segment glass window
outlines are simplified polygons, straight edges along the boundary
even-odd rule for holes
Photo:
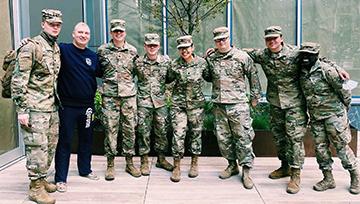
[[[312,1],[303,1],[303,14],[302,27],[303,41],[311,41],[320,43],[321,47],[320,55],[325,56],[334,61],[349,72],[352,79],[357,80],[360,78],[360,29],[358,25],[360,20],[359,5],[359,0],[314,0]],[[360,96],[360,85],[353,91],[353,95]]]
[[[264,37],[264,29],[272,25],[278,25],[282,27],[283,36],[286,43],[295,44],[296,38],[296,0],[287,1],[281,0],[237,0],[233,2],[233,45],[242,48],[261,48],[265,47]],[[266,90],[267,80],[260,66],[257,66],[259,71],[259,75],[263,90]]]
[[[14,149],[19,147],[19,141],[18,137],[17,132],[15,113],[15,109],[11,99],[5,99],[0,96],[0,127],[1,133],[0,152],[0,156]],[[0,7],[4,9],[0,13],[0,29],[0,65],[4,64],[3,63],[3,58],[6,52],[7,51],[12,49],[11,36],[12,34],[10,25],[11,25],[9,9],[4,8],[9,8],[8,1],[0,1]],[[0,69],[0,77],[4,74],[2,69]],[[3,165],[1,158],[0,160],[0,166]],[[0,86],[0,90],[3,88]]]
[[[113,0],[109,0],[107,5],[108,19],[108,28],[110,28],[109,22],[113,19],[124,19],[126,22],[126,41],[135,46],[140,54],[144,54],[143,44],[144,42],[144,36],[146,33],[153,32],[157,33],[162,37],[162,26],[161,21],[153,16],[152,14],[154,7],[148,5],[153,5],[151,0],[125,0],[121,1]],[[111,39],[109,30],[108,32],[108,40]]]

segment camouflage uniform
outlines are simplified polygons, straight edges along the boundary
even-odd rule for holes
[[[307,119],[305,101],[300,88],[299,79],[299,70],[294,62],[296,57],[295,48],[287,44],[284,44],[282,50],[278,53],[273,53],[267,48],[246,50],[255,63],[259,63],[261,66],[267,78],[267,99],[270,104],[270,122],[272,131],[277,149],[278,158],[283,162],[288,164],[293,168],[301,168],[304,162],[304,158],[305,154],[303,140],[306,131]]]
[[[185,152],[184,148],[185,136],[188,128],[189,130],[190,141],[190,153],[194,155],[200,155],[202,147],[201,134],[203,122],[203,107],[205,99],[202,90],[204,81],[201,74],[206,67],[206,61],[202,58],[198,56],[194,56],[193,62],[188,63],[181,57],[173,61],[167,77],[167,82],[175,81],[174,87],[172,91],[172,106],[170,110],[173,130],[172,153],[174,157],[181,158]]]
[[[246,76],[249,80],[250,90],[250,95],[251,99],[259,99],[261,89],[256,67],[254,66],[251,58],[244,52],[234,47],[227,53],[223,54],[216,51],[210,54],[206,59],[208,64],[208,68],[203,74],[205,79],[213,84],[213,90],[212,99],[214,103],[214,109],[216,132],[220,151],[223,157],[230,161],[234,161],[239,160],[239,164],[243,166],[252,167],[255,156],[252,147],[252,141],[255,135],[252,126],[252,121],[249,108],[248,99],[246,95]]]
[[[103,72],[102,99],[103,125],[104,123],[106,137],[104,143],[105,153],[107,157],[113,157],[117,155],[117,141],[119,128],[122,126],[123,139],[122,140],[122,152],[126,155],[135,155],[135,132],[137,108],[136,101],[136,89],[133,77],[133,67],[132,65],[134,57],[137,56],[137,52],[136,48],[126,42],[122,48],[116,47],[112,40],[108,43],[104,44],[99,47],[97,52],[99,57],[100,65]]]
[[[165,93],[166,87],[165,82],[167,70],[169,66],[169,58],[158,54],[156,61],[151,61],[146,55],[135,60],[135,72],[138,78],[138,90],[137,94],[138,114],[139,152],[140,155],[147,155],[150,151],[150,135],[152,126],[154,126],[155,138],[154,149],[159,154],[165,154],[168,149],[167,130],[166,119],[168,114],[166,104]]]
[[[29,127],[21,126],[21,132],[24,138],[25,150],[27,161],[26,166],[28,170],[28,175],[31,180],[35,180],[46,177],[49,168],[53,159],[58,139],[58,132],[59,120],[57,110],[58,108],[56,103],[57,97],[57,89],[56,91],[57,78],[60,68],[60,51],[58,45],[55,43],[51,46],[44,36],[49,34],[42,33],[32,39],[38,44],[30,43],[23,46],[20,50],[17,59],[17,64],[11,81],[12,95],[13,99],[17,107],[18,114],[29,113]],[[35,46],[40,46],[42,51],[42,61],[36,61],[34,56],[37,49]]]
[[[342,86],[343,82],[339,77],[339,75],[336,69],[328,64],[317,60],[310,70],[302,69],[301,72],[301,86],[304,92],[310,117],[311,131],[314,137],[316,154],[317,161],[321,170],[332,170],[332,165],[333,161],[331,157],[331,153],[329,147],[331,142],[333,144],[337,152],[338,157],[341,159],[343,167],[347,170],[352,170],[356,169],[357,165],[356,157],[348,145],[351,140],[350,128],[346,110],[349,108],[351,100],[351,94],[350,90],[345,90]]]

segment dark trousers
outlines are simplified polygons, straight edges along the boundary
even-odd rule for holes
[[[93,138],[92,117],[94,109],[93,107],[73,107],[65,106],[59,109],[59,117],[60,121],[59,134],[59,138],[56,150],[55,159],[55,182],[66,182],[69,168],[69,164],[71,152],[71,147],[72,141],[75,125],[77,125],[78,139],[78,150],[77,165],[79,173],[82,176],[88,175],[91,171],[91,164],[92,146]]]

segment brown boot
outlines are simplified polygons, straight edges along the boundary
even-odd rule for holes
[[[126,167],[125,171],[127,172],[134,177],[139,177],[141,176],[141,172],[133,165],[133,161],[132,156],[126,156]]]
[[[198,176],[198,155],[193,155],[191,161],[191,165],[190,170],[188,174],[188,175],[190,178],[194,178]]]
[[[287,189],[287,193],[294,194],[298,193],[300,189],[300,176],[301,170],[297,168],[291,168],[291,173],[290,182],[288,184]]]
[[[335,181],[334,180],[333,175],[331,170],[323,170],[322,172],[324,177],[323,180],[320,181],[313,186],[313,189],[317,191],[324,191],[328,189],[332,189],[336,187]]]
[[[355,170],[349,170],[351,179],[351,185],[349,191],[350,193],[354,194],[358,194],[360,193],[359,178],[359,170],[357,169],[353,169]]]
[[[144,176],[148,176],[150,174],[149,163],[148,159],[148,155],[142,155],[141,158],[141,163],[140,170],[142,175]]]
[[[219,175],[219,178],[224,179],[230,178],[231,176],[239,174],[239,170],[236,160],[228,160],[228,164],[229,164],[226,169],[222,171]]]
[[[175,167],[168,162],[163,154],[159,154],[158,157],[157,162],[155,166],[159,168],[162,168],[168,171],[172,171],[174,168]]]
[[[242,178],[243,186],[247,189],[252,189],[254,185],[249,173],[250,169],[251,168],[247,166],[243,166],[242,171]]]
[[[39,179],[31,181],[29,188],[29,200],[33,201],[39,204],[54,204],[56,200],[49,195],[46,191],[44,187],[42,179]]]
[[[56,191],[57,189],[56,185],[52,183],[50,183],[44,178],[41,179],[41,180],[45,189],[48,193],[52,193]]]
[[[281,161],[281,167],[275,170],[269,174],[269,178],[273,179],[277,179],[285,177],[290,176],[291,173],[290,168],[287,162],[283,161]]]
[[[114,161],[114,157],[107,157],[107,168],[105,174],[105,180],[110,181],[115,179],[115,172]]]
[[[172,172],[172,176],[170,178],[171,181],[175,182],[179,182],[181,177],[180,162],[180,158],[174,158],[174,168]]]

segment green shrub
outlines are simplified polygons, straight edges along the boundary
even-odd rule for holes
[[[255,130],[270,130],[270,126],[269,103],[265,102],[263,103],[259,103],[254,109],[251,105],[251,116],[253,120],[252,125]]]

